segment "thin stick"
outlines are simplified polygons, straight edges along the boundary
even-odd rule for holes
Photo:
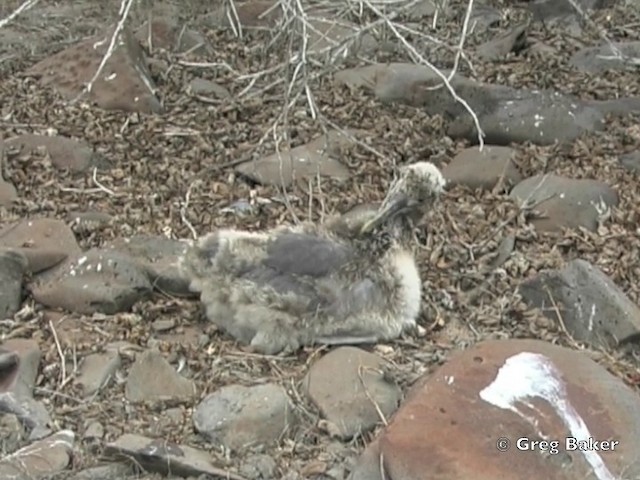
[[[58,336],[56,331],[51,320],[47,323],[49,323],[49,327],[52,333],[56,347],[59,358],[60,358],[61,368],[60,389],[64,387],[67,383],[66,366],[66,360],[60,344]]]
[[[23,3],[15,10],[5,18],[0,21],[0,28],[4,27],[11,22],[21,14],[32,8],[34,6],[40,1],[38,0],[27,0]]]

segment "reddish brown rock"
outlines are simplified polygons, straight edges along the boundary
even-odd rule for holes
[[[93,85],[88,98],[102,109],[146,113],[160,113],[164,110],[154,93],[155,88],[148,71],[145,57],[141,47],[130,32],[125,28],[121,33],[113,53]],[[112,28],[105,33],[76,44],[50,57],[46,58],[29,69],[26,73],[40,78],[41,84],[53,86],[62,95],[70,100],[74,99],[80,95],[96,73],[111,42],[114,29]]]
[[[640,398],[620,380],[582,353],[536,340],[486,341],[457,355],[430,376],[418,382],[410,392],[405,403],[376,442],[370,446],[351,475],[351,480],[421,480],[425,479],[452,480],[472,478],[480,480],[549,478],[564,480],[634,478],[640,474],[640,453],[637,448],[640,437]],[[566,439],[572,437],[582,440],[590,437],[598,441],[619,441],[611,451],[581,451],[566,449]],[[530,440],[560,441],[556,452],[551,445],[532,451]],[[380,473],[381,461],[385,474]]]

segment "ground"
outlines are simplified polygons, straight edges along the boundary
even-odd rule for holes
[[[381,199],[396,165],[426,159],[443,166],[467,144],[447,138],[442,120],[410,107],[382,104],[370,96],[335,88],[329,74],[311,84],[320,113],[342,127],[367,130],[364,147],[347,152],[342,160],[353,173],[346,183],[324,178],[319,184],[296,183],[284,194],[278,188],[250,183],[234,174],[234,162],[274,151],[269,131],[283,109],[283,89],[275,88],[246,100],[207,105],[185,94],[185,87],[194,77],[213,79],[233,93],[247,86],[222,69],[179,66],[174,55],[159,50],[156,57],[173,65],[164,75],[154,77],[167,110],[162,116],[138,116],[65,105],[58,95],[20,73],[37,61],[95,33],[117,15],[117,4],[87,0],[78,2],[44,2],[14,21],[12,33],[19,32],[21,41],[0,43],[0,135],[6,138],[22,133],[53,131],[88,141],[114,167],[99,174],[99,181],[112,192],[95,191],[90,173],[84,175],[65,174],[40,161],[12,165],[6,178],[16,185],[21,199],[10,208],[0,210],[2,224],[35,215],[66,219],[71,211],[90,210],[108,213],[115,221],[93,232],[76,231],[81,247],[88,248],[141,232],[189,239],[193,235],[181,212],[190,191],[186,217],[199,235],[222,226],[255,230],[297,220],[319,221],[322,216]],[[638,148],[637,117],[612,121],[604,132],[585,135],[568,147],[519,145],[517,164],[524,176],[546,172],[604,180],[620,193],[620,203],[601,232],[572,231],[560,239],[535,232],[510,198],[500,192],[471,191],[460,186],[448,191],[439,206],[425,219],[425,238],[417,253],[425,288],[420,323],[426,333],[419,337],[405,337],[378,351],[394,364],[394,375],[403,389],[461,349],[488,338],[538,338],[580,349],[561,327],[526,307],[516,293],[518,283],[545,268],[556,268],[579,256],[599,266],[637,304],[640,300],[639,230],[640,196],[637,174],[619,166],[618,155]],[[83,335],[76,335],[75,354],[79,359],[106,343],[121,340],[144,348],[156,344],[176,363],[183,361],[197,384],[200,398],[223,385],[275,381],[292,390],[323,349],[308,348],[291,357],[281,358],[250,354],[205,322],[195,301],[159,295],[135,305],[131,313],[78,319]],[[58,427],[82,433],[91,420],[104,425],[106,443],[130,430],[208,449],[219,461],[218,466],[234,468],[243,460],[212,449],[193,429],[189,414],[192,405],[185,405],[183,426],[158,432],[157,415],[146,406],[124,403],[122,379],[89,402],[80,399],[72,381],[60,387],[59,356],[49,322],[53,314],[27,297],[19,322],[0,325],[2,338],[29,337],[39,340],[44,357],[36,394],[45,401]],[[600,43],[596,28],[585,27],[579,35],[533,23],[527,37],[558,49],[555,58],[527,53],[497,63],[474,64],[476,79],[515,87],[548,88],[590,99],[640,95],[637,72],[608,72],[594,77],[567,67],[567,58],[580,47]],[[212,7],[208,3],[187,2],[180,15],[215,46],[208,62],[227,62],[237,73],[252,73],[277,63],[276,52],[263,52],[265,34],[238,40],[231,31],[208,28],[197,20]],[[310,414],[298,436],[266,452],[277,460],[279,477],[298,470],[335,443],[313,423],[319,419],[317,410],[298,395],[299,407]],[[639,17],[628,7],[620,6],[596,13],[592,21],[615,39],[640,40]],[[309,117],[305,101],[300,101],[288,112],[289,134],[294,147],[320,134],[321,125]],[[592,356],[631,385],[638,361],[613,352],[592,352]],[[481,271],[507,233],[516,235],[515,260],[489,275]],[[341,446],[340,457],[356,456],[374,436],[375,431]],[[248,214],[221,213],[222,208],[251,199],[267,199]],[[440,24],[437,36],[454,44],[460,31],[460,21]],[[85,468],[98,462],[97,453],[80,447],[73,468]],[[498,28],[505,30],[524,18],[518,9],[511,9]],[[180,326],[167,333],[157,332],[153,322],[172,319]],[[0,10],[2,19],[21,2],[6,0]],[[146,5],[136,5],[130,22],[143,18]],[[488,30],[471,44],[495,35]],[[268,83],[267,78],[258,80],[256,90]],[[132,359],[125,358],[124,372]]]

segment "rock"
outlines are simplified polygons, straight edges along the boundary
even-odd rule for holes
[[[70,463],[75,437],[71,430],[63,430],[49,437],[26,446],[10,455],[0,459],[0,478],[20,480],[30,478],[40,478],[45,477],[49,478],[67,468]]]
[[[524,300],[533,307],[540,308],[545,315],[558,322],[562,321],[568,332],[578,341],[584,341],[599,347],[613,348],[628,341],[634,341],[640,332],[640,308],[632,302],[618,286],[598,268],[581,259],[576,259],[568,263],[563,269],[543,272],[521,284],[519,290]],[[563,318],[558,318],[558,313],[553,306],[555,302]]]
[[[6,341],[0,347],[0,369],[5,376],[0,391],[0,412],[14,414],[26,428],[30,430],[29,437],[32,441],[47,437],[51,432],[49,428],[51,424],[51,419],[45,406],[40,402],[33,399],[33,391],[39,371],[41,354],[38,344],[35,340],[15,338]]]
[[[321,136],[306,144],[294,148],[289,151],[282,149],[280,155],[276,153],[263,158],[242,163],[236,167],[236,172],[248,177],[253,180],[264,185],[287,186],[299,179],[317,178],[318,175],[343,180],[349,179],[350,173],[348,169],[337,159],[342,149],[354,142],[338,131],[330,131],[327,136]],[[351,134],[356,134],[352,130]]]
[[[2,138],[0,135],[0,206],[8,207],[12,205],[14,201],[18,198],[17,191],[15,187],[12,183],[5,180],[3,174],[5,162],[4,147],[4,143]]]
[[[10,352],[18,356],[16,378],[10,391],[18,397],[24,397],[31,398],[38,374],[42,355],[37,342],[33,340],[27,339],[16,338],[5,341],[1,347],[4,352]],[[11,362],[15,362],[15,358]]]
[[[528,25],[520,25],[511,29],[507,34],[482,44],[477,47],[475,52],[476,56],[485,61],[494,61],[502,59],[512,52],[517,53],[525,48]]]
[[[183,401],[193,398],[196,393],[196,388],[194,383],[178,374],[159,352],[154,350],[148,350],[137,358],[129,373],[125,387],[125,395],[127,399],[134,402],[147,401]]]
[[[470,147],[458,153],[448,165],[443,168],[442,172],[449,185],[463,185],[473,189],[483,189],[492,190],[501,180],[508,186],[514,186],[522,180],[522,176],[512,159],[517,153],[512,147],[484,145],[482,152],[478,147]]]
[[[35,218],[8,225],[0,231],[0,248],[16,250],[27,258],[29,272],[38,273],[59,263],[68,256],[72,256],[81,252],[75,236],[69,227],[63,222],[57,219],[41,218]]]
[[[241,3],[239,1],[235,6],[237,18],[243,29],[252,29],[264,27],[274,27],[282,17],[282,7],[278,4],[277,0],[249,0]],[[227,28],[231,26],[229,19],[235,17],[230,15],[229,7],[225,5],[214,10],[202,19],[208,26]]]
[[[135,37],[142,46],[150,52],[158,48],[166,50],[170,52],[179,53],[187,52],[201,54],[211,50],[211,46],[205,37],[196,31],[187,27],[179,22],[178,15],[173,16],[169,14],[158,18],[154,18],[150,23],[147,21],[136,30]]]
[[[276,443],[285,431],[289,431],[297,422],[289,399],[283,388],[275,384],[264,384],[251,387],[236,385],[228,385],[209,395],[199,404],[193,416],[194,425],[197,432],[204,436],[210,442],[221,445],[232,450],[239,450],[255,445],[264,445]]]
[[[153,436],[162,436],[165,432],[172,431],[176,431],[177,429],[181,429],[185,422],[186,415],[182,408],[169,408],[163,411],[152,424],[149,433]]]
[[[96,440],[97,441],[102,440],[104,436],[104,428],[100,422],[93,421],[89,424],[85,430],[84,437],[83,435],[83,440],[88,441]]]
[[[144,113],[163,113],[163,107],[155,95],[155,87],[150,76],[143,51],[126,26],[120,33],[116,48],[87,95],[88,99],[102,109]],[[96,73],[110,43],[116,27],[111,27],[105,33],[82,41],[52,56],[46,58],[27,70],[27,74],[38,77],[42,85],[51,86],[68,100],[73,100],[83,93],[86,85],[90,82]]]
[[[135,475],[134,470],[131,465],[123,463],[110,463],[108,464],[94,467],[82,470],[68,479],[71,480],[104,480],[125,479]]]
[[[5,180],[0,176],[0,206],[4,207],[8,207],[12,205],[14,201],[18,198],[17,190],[13,184]]]
[[[611,47],[607,44],[596,47],[590,47],[584,48],[575,53],[570,60],[570,64],[575,68],[593,74],[599,74],[610,71],[634,69],[638,67],[638,63],[631,60],[640,58],[640,41],[633,41],[631,42],[625,42],[613,43],[614,47],[618,49],[622,56],[619,56],[612,52]]]
[[[220,99],[226,99],[231,98],[230,92],[224,87],[215,82],[206,79],[196,78],[190,82],[187,88],[187,92],[196,95],[202,95],[209,96]]]
[[[0,393],[11,391],[15,388],[15,384],[19,373],[20,357],[17,352],[4,348],[0,348]]]
[[[640,150],[636,150],[638,151],[631,152],[624,154],[619,157],[619,161],[626,169],[636,173],[640,173]]]
[[[0,415],[0,448],[4,455],[12,453],[20,448],[26,438],[26,433],[19,419],[16,415],[8,414]]]
[[[24,276],[28,266],[27,261],[22,255],[10,250],[0,250],[0,319],[10,318],[20,309],[22,298],[22,288]]]
[[[432,17],[440,7],[437,4],[435,0],[418,0],[420,1],[410,3],[405,5],[400,12],[408,21],[415,21],[422,20],[428,17]]]
[[[69,170],[73,172],[83,172],[101,163],[98,157],[89,145],[83,142],[61,135],[52,136],[32,134],[24,134],[17,137],[5,140],[6,146],[15,149],[18,155],[29,155],[39,150],[44,150],[48,155],[53,166],[59,169]]]
[[[263,479],[265,480],[275,478],[274,472],[275,473],[277,466],[276,462],[271,456],[263,454],[258,454],[254,455],[251,455],[245,458],[240,466],[239,473],[244,477],[250,480],[258,480]]]
[[[575,19],[579,15],[574,6],[567,0],[557,1],[559,0],[539,0],[535,1],[530,1],[527,6],[533,15],[533,20],[537,21],[541,21],[549,25],[553,26],[557,25],[559,20],[568,21]],[[613,3],[612,0],[576,0],[575,2],[584,13],[590,10],[596,10],[608,7]]]
[[[508,146],[512,143],[523,143],[528,141],[538,145],[549,145],[556,142],[565,143],[570,142],[586,132],[599,131],[604,128],[604,119],[607,114],[619,114],[624,101],[608,102],[583,101],[578,98],[552,91],[517,89],[501,85],[483,84],[456,74],[450,83],[460,97],[465,99],[478,117],[485,134],[484,142],[488,144]],[[450,122],[446,133],[453,138],[478,142],[478,133],[471,117],[465,107],[440,88],[433,88],[442,84],[442,79],[426,66],[402,63],[389,63],[343,70],[335,74],[334,78],[336,82],[354,89],[363,88],[370,90],[384,103],[400,102],[423,109],[430,115],[440,115]],[[442,71],[442,75],[448,75],[448,71]]]
[[[104,353],[91,354],[84,358],[81,364],[79,377],[77,378],[76,382],[81,388],[85,396],[92,396],[108,384],[115,374],[121,363],[121,359],[119,353],[114,350],[109,350]]]
[[[213,466],[214,459],[207,452],[183,445],[179,445],[174,442],[162,439],[153,439],[134,434],[124,434],[115,441],[106,445],[104,454],[108,457],[128,461],[134,459],[144,470],[165,475],[177,475],[183,477],[205,475],[210,475],[216,478],[229,478],[234,479],[238,477]]]
[[[309,18],[307,27],[308,43],[308,53],[313,54],[325,54],[332,57],[336,60],[350,58],[359,55],[368,55],[375,51],[377,47],[377,42],[373,36],[367,32],[362,33],[362,28],[346,21],[337,22],[333,19],[315,18]],[[301,35],[302,23],[299,23]]]
[[[575,229],[581,227],[591,231],[595,231],[601,218],[606,210],[616,206],[619,200],[616,192],[609,186],[601,181],[589,179],[573,179],[550,174],[545,174],[527,178],[514,187],[509,196],[521,202],[528,201],[541,216],[531,221],[537,230],[547,232],[560,232],[565,228]]]
[[[75,212],[70,212],[67,217],[67,221],[71,223],[82,231],[85,232],[90,232],[95,231],[112,223],[113,217],[109,214],[97,211],[77,211]]]
[[[474,31],[479,32],[483,32],[492,27],[494,27],[502,21],[502,14],[500,10],[484,3],[474,3],[472,12],[470,18],[470,25],[474,25]]]
[[[189,245],[185,242],[171,239],[163,236],[138,235],[124,239],[116,239],[105,247],[127,254],[136,259],[141,268],[145,270],[154,288],[161,292],[169,295],[190,297],[194,295],[189,288],[189,279],[183,275],[179,264],[179,260]]]
[[[580,480],[587,478],[633,478],[640,473],[640,453],[635,447],[640,437],[640,420],[635,413],[640,407],[640,399],[628,386],[582,353],[536,340],[501,340],[482,342],[456,355],[431,375],[419,380],[408,394],[406,401],[380,436],[367,450],[350,476],[350,480],[400,479],[405,480],[432,478],[451,480],[470,478],[481,480],[546,478]],[[566,450],[566,437],[584,440],[590,437],[598,441],[617,441],[615,448],[607,452],[591,450]],[[534,448],[527,442],[542,439],[559,442],[557,453]],[[465,454],[461,455],[457,446],[465,444]],[[529,454],[521,449],[536,450]],[[382,466],[386,475],[379,474]]]
[[[382,370],[384,362],[380,357],[355,347],[340,347],[325,355],[311,367],[303,383],[306,394],[320,410],[324,418],[337,428],[337,434],[342,438],[346,439],[358,434],[367,432],[383,421],[380,415],[389,418],[397,408],[401,397],[401,391],[397,386],[386,381]]]
[[[111,250],[93,249],[70,258],[50,275],[40,278],[30,286],[34,298],[43,305],[53,308],[59,308],[72,312],[86,314],[98,313],[111,314],[127,311],[137,302],[152,292],[152,286],[146,274],[132,257]]]

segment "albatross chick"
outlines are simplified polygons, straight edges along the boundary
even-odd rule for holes
[[[181,260],[183,270],[190,280],[192,291],[199,293],[207,318],[238,341],[251,346],[254,351],[267,354],[289,353],[304,345],[317,344],[362,344],[397,338],[404,331],[415,327],[421,304],[421,282],[411,249],[413,223],[438,197],[444,188],[445,181],[440,171],[432,163],[420,162],[401,168],[379,209],[359,218],[356,224],[347,228],[338,221],[319,225],[308,223],[296,226],[281,226],[266,232],[250,232],[234,230],[219,230],[204,236],[192,244]]]

